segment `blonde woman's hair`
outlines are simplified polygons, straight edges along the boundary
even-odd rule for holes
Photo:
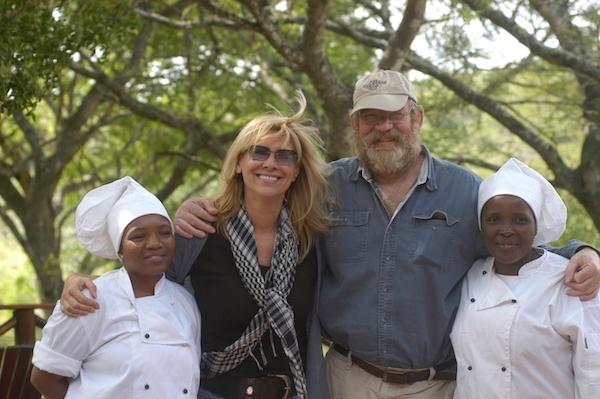
[[[286,193],[287,206],[290,213],[291,222],[299,241],[299,260],[304,259],[316,241],[318,235],[327,231],[324,201],[329,186],[326,176],[329,172],[329,167],[322,158],[319,151],[323,147],[317,128],[309,124],[309,121],[303,118],[307,103],[302,91],[298,90],[295,97],[299,105],[298,111],[290,116],[283,115],[274,108],[277,113],[261,115],[253,119],[243,127],[231,145],[227,153],[220,173],[221,187],[215,199],[215,206],[220,210],[220,217],[217,223],[217,230],[226,237],[226,225],[229,219],[238,213],[243,199],[244,185],[241,174],[236,173],[236,167],[240,158],[252,147],[266,138],[280,138],[285,144],[291,144],[298,154],[298,162],[299,174]]]

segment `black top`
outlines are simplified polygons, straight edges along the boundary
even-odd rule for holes
[[[240,337],[258,310],[258,306],[243,284],[236,267],[232,251],[228,240],[219,234],[210,234],[190,273],[191,280],[202,319],[202,352],[221,351]],[[302,361],[306,366],[307,340],[307,320],[312,309],[317,275],[317,259],[316,252],[313,247],[307,257],[297,266],[294,284],[287,299],[293,311],[297,337]],[[271,348],[270,331],[266,331],[262,339],[262,348],[268,363],[260,370],[252,357],[248,357],[242,364],[224,375],[249,377],[269,374],[290,374],[288,359],[276,334],[272,333],[275,346],[275,355]],[[253,353],[257,359],[262,359],[259,343]]]

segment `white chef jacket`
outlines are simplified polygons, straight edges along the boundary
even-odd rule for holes
[[[52,373],[72,378],[65,398],[87,399],[196,398],[200,380],[199,368],[200,356],[200,316],[194,299],[184,288],[164,277],[156,284],[154,296],[135,298],[128,273],[122,268],[106,274],[95,280],[100,308],[93,313],[77,318],[69,318],[61,312],[59,300],[43,331],[43,339],[35,344],[32,362],[39,369]]]
[[[475,262],[463,283],[460,305],[451,335],[457,361],[457,386],[454,399],[474,398],[538,399],[600,399],[600,302],[598,298],[585,302],[566,295],[566,287],[563,283],[565,268],[569,260],[545,251],[541,257],[523,266],[517,276],[498,276],[493,269],[493,258],[480,259]],[[508,285],[503,279],[510,280]]]

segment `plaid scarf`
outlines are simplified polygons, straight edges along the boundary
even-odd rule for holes
[[[265,332],[271,329],[280,339],[292,373],[297,397],[302,399],[307,397],[305,377],[294,325],[294,314],[286,299],[294,283],[298,254],[297,238],[291,225],[288,212],[285,206],[281,211],[274,253],[271,266],[263,278],[259,268],[253,227],[243,206],[238,213],[227,222],[227,232],[238,272],[246,288],[259,306],[259,310],[240,337],[221,352],[207,352],[202,354],[202,375],[209,378],[226,372],[238,366],[249,356],[253,357],[261,369],[261,365],[253,355],[253,351]]]

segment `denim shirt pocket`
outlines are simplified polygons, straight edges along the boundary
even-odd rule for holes
[[[424,266],[436,266],[446,271],[456,261],[454,256],[456,241],[461,238],[456,236],[460,234],[459,226],[460,220],[442,209],[436,209],[432,211],[427,211],[418,213],[413,216],[415,231],[415,240],[414,244],[413,261],[415,265]]]
[[[366,257],[369,214],[369,210],[337,210],[329,213],[327,221],[330,230],[327,234],[326,245],[327,258],[339,261],[357,260]]]

